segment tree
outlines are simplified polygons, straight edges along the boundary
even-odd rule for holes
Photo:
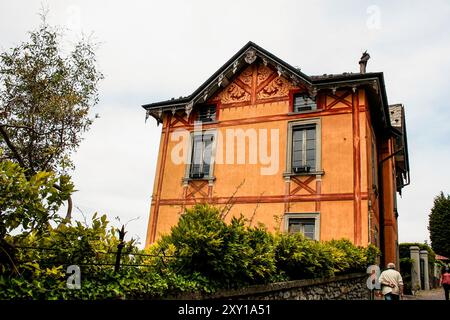
[[[441,192],[434,200],[434,205],[429,216],[429,224],[428,229],[430,233],[431,246],[436,253],[450,258],[450,196]]]
[[[89,114],[90,108],[98,102],[97,84],[104,76],[97,70],[94,47],[89,41],[81,40],[68,55],[63,55],[61,47],[61,34],[54,28],[48,25],[43,16],[41,25],[37,30],[30,32],[30,39],[7,52],[0,53],[0,147],[3,151],[0,160],[11,160],[26,169],[25,173],[28,179],[39,171],[62,173],[74,168],[69,156],[79,146],[84,132],[88,130],[94,118]],[[69,210],[66,218],[70,219],[71,203],[69,201]]]
[[[7,160],[0,162],[0,264],[9,264],[14,265],[14,251],[9,242],[5,240],[7,236],[15,232],[21,232],[17,237],[25,237],[31,232],[38,234],[45,232],[48,228],[49,222],[57,220],[57,212],[63,202],[67,200],[73,190],[73,186],[68,176],[61,176],[57,177],[55,173],[51,172],[38,172],[30,177],[26,177],[25,170],[16,163]],[[58,188],[54,187],[57,183]]]

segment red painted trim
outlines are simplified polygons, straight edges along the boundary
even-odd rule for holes
[[[294,95],[303,91],[300,89],[292,89],[290,90],[289,91],[289,112],[294,112],[293,105],[294,107]]]
[[[310,193],[311,194],[315,194],[316,192],[316,190],[314,190],[310,187],[307,185],[317,178],[314,176],[309,176],[305,181],[301,181],[299,178],[295,177],[291,177],[291,181],[293,181],[299,186],[295,188],[295,189],[291,191],[290,195],[292,195],[299,191],[299,190],[304,189]]]
[[[355,93],[352,94],[353,108],[352,120],[353,142],[353,156],[354,198],[354,239],[356,245],[360,245],[362,240],[361,221],[361,161],[360,138],[359,103],[359,92],[357,89]]]
[[[220,121],[220,117],[222,106],[221,101],[216,101],[218,102],[213,102],[210,104],[215,104],[216,106],[216,121]]]
[[[223,109],[236,108],[240,107],[251,106],[251,101],[243,101],[245,102],[229,103],[223,103],[222,106]]]
[[[258,93],[262,90],[271,82],[276,78],[278,77],[278,75],[276,71],[272,70],[272,74],[258,86],[257,85],[256,92],[257,93]]]
[[[352,108],[353,107],[352,103],[351,103],[344,99],[351,94],[353,93],[349,90],[348,90],[341,96],[336,95],[334,94],[328,93],[326,97],[329,97],[336,99],[328,105],[326,105],[326,99],[325,102],[325,110],[329,110],[331,109],[340,102],[347,105],[347,106]]]
[[[241,204],[262,203],[285,203],[285,201],[294,202],[304,202],[327,201],[349,201],[354,200],[354,193],[337,193],[333,194],[295,195],[286,196],[284,195],[262,196],[249,196],[233,197],[233,203]],[[212,204],[224,204],[230,201],[229,197],[212,197],[211,199],[205,198],[186,199],[186,204],[194,204],[200,201],[208,202]],[[182,204],[184,199],[161,199],[160,204],[163,205],[178,205]],[[367,193],[361,193],[361,200],[367,200]]]
[[[255,64],[253,64],[252,69],[252,79],[251,98],[251,103],[254,105],[257,99],[257,65]]]
[[[170,126],[172,115],[168,112],[166,123],[167,123],[164,134],[163,148],[162,152],[160,168],[158,178],[155,203],[152,217],[150,233],[149,238],[150,243],[154,242],[156,235],[157,222],[159,211],[159,207],[161,200],[161,194],[163,179],[164,171],[166,164],[166,158],[167,154],[168,142],[170,130]]]
[[[255,104],[259,104],[270,103],[279,102],[288,101],[289,99],[288,95],[285,95],[285,96],[269,98],[261,99],[257,99],[255,103]]]
[[[188,185],[183,185],[183,193],[182,195],[183,199],[182,208],[182,212],[184,212],[186,204],[187,193],[188,191]]]
[[[266,122],[281,121],[312,118],[317,117],[321,117],[334,115],[347,114],[351,114],[352,112],[351,108],[340,108],[327,111],[321,110],[316,111],[318,112],[301,113],[295,114],[284,114],[264,116],[257,117],[244,119],[225,120],[218,123],[210,124],[204,124],[203,127],[205,130],[208,129],[220,127],[225,127],[241,125],[253,124]],[[184,128],[188,130],[193,130],[193,125]],[[172,131],[176,129],[170,130]]]
[[[318,179],[316,181],[316,194],[319,195],[321,194],[321,181],[322,180]],[[320,212],[321,208],[321,203],[320,201],[316,201],[315,206],[315,208],[316,212]]]
[[[238,78],[236,78],[233,82],[243,90],[247,92],[247,93],[251,95],[252,93],[252,87],[251,87],[243,82],[243,81]]]
[[[190,186],[192,190],[191,191],[189,194],[187,194],[186,198],[195,198],[195,194],[198,192],[199,193],[204,197],[208,197],[208,193],[207,193],[202,190],[204,186],[208,185],[208,181],[202,181],[198,183],[192,181],[190,182],[189,183],[189,187]]]
[[[210,200],[212,199],[213,191],[213,185],[208,185],[208,199]]]
[[[184,119],[184,117],[180,116],[180,115],[176,113],[174,114],[174,118],[175,120],[171,123],[171,127],[175,127],[175,123],[176,125],[179,121],[180,122],[184,125],[181,126],[185,126],[189,125],[189,121]]]
[[[285,186],[284,203],[284,212],[288,212],[289,210],[290,204],[289,204],[290,186],[290,180],[286,180],[285,182]]]

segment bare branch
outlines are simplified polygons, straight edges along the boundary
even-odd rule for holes
[[[234,205],[234,201],[233,203],[234,198],[238,191],[243,185],[245,182],[245,178],[236,188],[232,195],[230,197],[222,210],[220,214],[221,219],[225,219]]]
[[[20,165],[24,168],[26,167],[24,162],[22,158],[14,145],[11,141],[8,134],[2,124],[0,127],[0,133],[11,152],[13,153],[15,158]]]
[[[257,209],[258,209],[261,202],[260,198],[259,198],[256,205],[251,217],[251,219],[249,221],[249,228],[252,225],[254,218],[256,214]],[[260,197],[262,197],[264,193],[263,191],[260,195]]]
[[[67,211],[66,216],[61,222],[58,227],[60,227],[60,226],[70,222],[72,217],[72,212],[73,204],[72,200],[71,195],[69,195],[67,200],[68,204],[68,208]],[[55,184],[54,183],[53,187],[60,191],[62,191],[62,189],[59,185]]]

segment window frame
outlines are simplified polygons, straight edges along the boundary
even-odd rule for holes
[[[213,124],[218,122],[218,104],[216,103],[207,103],[203,104],[199,104],[196,108],[196,114],[194,118],[194,123],[196,123],[204,125]],[[214,120],[210,121],[204,121],[200,120],[200,108],[204,108],[206,107],[214,107],[215,109],[215,113]]]
[[[318,109],[317,95],[316,98],[317,99],[314,99],[307,94],[309,93],[303,92],[293,92],[292,95],[292,105],[291,109],[292,113],[297,113],[295,114],[301,113],[316,112]],[[314,105],[315,107],[309,110],[295,110],[295,101],[297,97],[305,97],[305,96],[314,101]]]
[[[189,141],[188,143],[189,147],[188,151],[186,155],[186,161],[185,172],[183,180],[185,182],[193,180],[215,180],[214,173],[214,168],[216,151],[217,143],[217,129],[208,129],[210,130],[192,131],[189,136]],[[199,136],[204,136],[206,135],[212,135],[213,139],[211,147],[211,154],[210,158],[209,171],[208,175],[204,175],[204,177],[194,178],[191,177],[191,173],[193,150],[194,146],[195,138]]]
[[[321,118],[312,118],[303,120],[289,121],[288,124],[287,136],[286,159],[286,168],[284,176],[307,175],[320,175],[324,174],[322,169],[321,152]],[[314,125],[315,127],[316,142],[315,149],[316,154],[315,155],[315,168],[309,172],[298,173],[294,173],[292,169],[293,157],[293,138],[294,128],[301,127],[308,127]]]
[[[291,89],[293,90],[289,90],[289,108],[288,115],[306,114],[310,113],[314,113],[322,111],[322,101],[323,97],[317,93],[313,100],[315,101],[315,109],[302,111],[295,111],[294,108],[295,96],[298,95],[306,95],[310,97],[312,99],[311,95],[308,94],[308,92],[301,89]]]
[[[320,212],[308,212],[304,213],[285,213],[284,218],[284,230],[287,234],[289,231],[289,220],[292,219],[310,220],[314,220],[314,236],[313,240],[315,240],[319,241],[320,239]]]

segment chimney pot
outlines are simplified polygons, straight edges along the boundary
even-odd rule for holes
[[[365,74],[366,72],[367,63],[370,58],[370,55],[369,55],[366,50],[362,55],[360,60],[359,62],[360,68],[360,72],[361,74]]]

